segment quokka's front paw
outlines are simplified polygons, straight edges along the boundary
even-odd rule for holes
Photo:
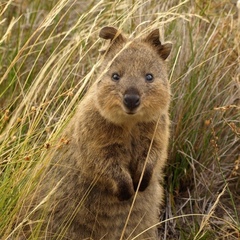
[[[132,182],[131,184],[127,182],[121,181],[120,183],[119,181],[118,187],[118,191],[117,196],[120,201],[125,201],[129,199],[133,196],[134,192],[133,186]]]
[[[139,191],[144,191],[148,186],[152,176],[152,169],[148,168],[146,168],[141,182],[140,184]],[[137,186],[138,186],[141,174],[141,172],[136,172],[133,179],[134,190],[136,191],[137,190]]]

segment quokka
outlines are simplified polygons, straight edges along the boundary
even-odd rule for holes
[[[18,239],[31,239],[36,229],[36,224],[41,225],[38,229],[38,239],[91,239],[96,240],[105,239],[109,240],[128,239],[157,239],[157,224],[159,220],[159,209],[163,199],[163,169],[166,163],[169,133],[169,118],[170,88],[165,60],[169,55],[173,46],[169,43],[162,44],[160,41],[159,30],[154,30],[144,37],[132,39],[128,39],[118,30],[112,27],[105,27],[100,30],[100,37],[110,41],[106,49],[102,51],[103,59],[101,70],[101,75],[85,95],[72,119],[66,127],[62,135],[64,139],[68,139],[68,143],[54,152],[50,166],[46,172],[30,202],[34,206],[26,206],[24,213],[26,217],[26,209],[31,213],[18,234]]]

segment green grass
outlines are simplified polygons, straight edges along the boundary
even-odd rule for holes
[[[240,190],[240,140],[240,101],[240,78],[240,44],[240,14],[235,5],[226,0],[218,1],[179,1],[175,0],[158,2],[154,0],[110,1],[79,1],[62,0],[44,1],[16,0],[0,2],[0,218],[0,239],[6,239],[12,232],[11,225],[17,217],[20,208],[27,195],[37,184],[34,179],[40,176],[49,150],[58,144],[55,140],[61,130],[72,115],[77,104],[88,88],[98,75],[99,53],[103,43],[98,39],[98,30],[105,25],[112,25],[129,34],[138,35],[144,34],[150,29],[159,28],[162,33],[162,40],[173,42],[173,51],[169,59],[169,77],[172,87],[171,119],[172,123],[168,165],[166,169],[166,205],[163,210],[160,227],[161,239],[240,239],[240,206],[239,202]]]

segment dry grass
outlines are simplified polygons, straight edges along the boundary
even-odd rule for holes
[[[5,239],[13,233],[11,227],[27,194],[37,184],[33,179],[41,174],[49,149],[65,143],[55,142],[56,137],[71,116],[78,102],[89,86],[98,75],[100,41],[97,36],[99,29],[106,25],[113,25],[130,34],[140,35],[154,28],[159,28],[162,33],[162,40],[171,40],[175,46],[169,60],[170,72],[169,77],[172,84],[173,100],[171,110],[172,128],[171,143],[169,151],[169,164],[166,170],[166,206],[161,217],[160,226],[161,239],[239,239],[240,235],[240,146],[239,136],[240,132],[240,44],[240,11],[234,2],[213,0],[209,1],[179,1],[175,0],[167,1],[148,0],[88,1],[79,0],[73,1],[68,0],[52,1],[9,0],[0,2],[0,169],[0,239]]]

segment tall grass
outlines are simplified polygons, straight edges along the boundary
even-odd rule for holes
[[[108,1],[58,0],[49,1],[10,0],[0,2],[0,158],[0,239],[6,239],[14,231],[11,226],[17,217],[26,196],[37,184],[33,178],[41,175],[49,150],[61,144],[55,141],[59,133],[73,113],[77,104],[88,88],[98,75],[99,57],[98,52],[102,45],[97,36],[100,28],[106,25],[113,25],[132,35],[141,35],[154,28],[159,28],[162,33],[162,41],[171,40],[175,46],[169,61],[169,76],[172,86],[172,97],[171,114],[172,124],[169,154],[169,163],[166,169],[166,205],[162,212],[160,227],[161,239],[239,239],[240,231],[239,215],[240,177],[240,122],[239,100],[240,92],[240,44],[240,14],[234,4],[226,0],[218,1],[185,1],[129,0]]]

